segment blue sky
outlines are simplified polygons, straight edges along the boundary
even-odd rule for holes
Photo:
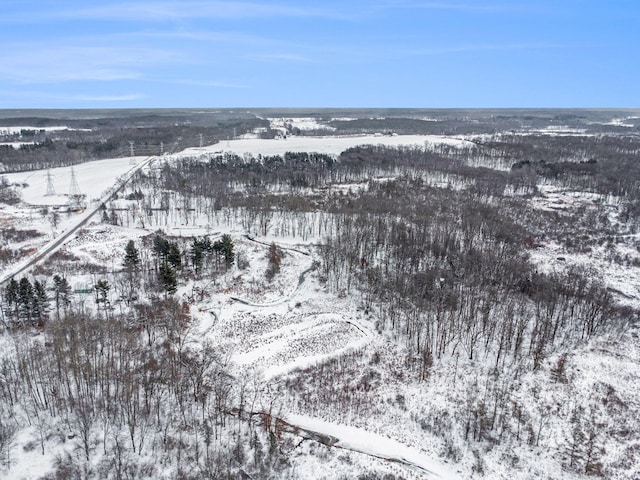
[[[308,2],[300,0],[250,1],[204,1],[4,0],[0,22],[0,108],[244,107],[640,107],[640,1],[634,0],[494,0],[368,0]]]

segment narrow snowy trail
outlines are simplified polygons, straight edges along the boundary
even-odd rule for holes
[[[360,453],[399,464],[422,475],[426,479],[458,480],[460,477],[446,466],[424,454],[416,449],[378,434],[373,433],[361,428],[335,424],[308,417],[289,415],[286,422],[293,430],[292,434],[298,431],[309,435],[312,440],[314,435],[330,439],[333,447]]]
[[[287,245],[285,246],[281,244],[277,246],[281,249],[298,253],[307,256],[311,256],[311,252],[301,250],[297,248]],[[244,237],[251,242],[266,246],[268,247],[271,246],[271,243],[262,241],[255,239],[251,234],[245,234]]]
[[[362,428],[343,425],[328,422],[310,417],[298,415],[289,415],[284,418],[276,417],[262,412],[252,413],[233,410],[233,414],[241,414],[251,417],[269,417],[276,430],[289,433],[311,441],[317,442],[330,448],[337,448],[366,455],[397,464],[410,470],[426,480],[461,480],[460,475],[444,464],[417,449],[381,435]]]
[[[238,297],[232,296],[228,297],[232,300],[245,305],[258,308],[271,307],[280,305],[289,301],[296,295],[305,281],[308,274],[316,270],[318,265],[316,261],[313,261],[311,265],[300,274],[296,287],[288,294],[274,301],[266,303],[257,303]]]

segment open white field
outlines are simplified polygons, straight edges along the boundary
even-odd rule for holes
[[[30,130],[51,132],[52,131],[72,130],[81,131],[90,131],[90,129],[76,129],[70,128],[66,126],[47,126],[43,127],[33,126],[23,125],[25,126],[6,126],[0,127],[0,135],[10,135],[19,134],[23,130]]]
[[[424,147],[426,141],[431,144],[443,144],[460,147],[471,146],[471,142],[450,137],[427,135],[409,135],[387,136],[361,135],[363,136],[327,137],[316,137],[292,136],[285,139],[263,139],[253,138],[224,141],[219,144],[201,148],[193,148],[185,150],[183,154],[195,155],[204,153],[221,152],[227,152],[242,155],[246,153],[254,155],[282,155],[287,152],[312,152],[337,155],[350,148],[363,145],[408,146]]]
[[[123,158],[109,159],[88,162],[71,167],[54,168],[50,170],[56,195],[47,196],[47,170],[39,170],[27,172],[11,173],[2,175],[12,184],[27,184],[24,188],[20,189],[24,202],[33,205],[62,205],[67,204],[71,185],[72,169],[75,173],[75,177],[81,193],[86,194],[89,201],[100,198],[103,192],[115,184],[118,177],[135,167],[136,163],[141,161],[146,157],[127,157]]]

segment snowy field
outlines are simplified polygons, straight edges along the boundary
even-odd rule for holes
[[[92,131],[89,129],[73,129],[66,126],[47,126],[43,127],[31,126],[24,125],[26,126],[16,126],[0,127],[0,135],[8,135],[19,134],[23,130],[48,131],[46,132],[55,131],[71,130],[78,131]]]
[[[118,177],[126,173],[146,157],[128,157],[93,161],[69,167],[62,167],[49,169],[56,195],[46,196],[48,179],[46,170],[40,170],[5,174],[1,175],[12,184],[27,184],[24,188],[19,189],[25,202],[31,205],[41,206],[50,205],[67,205],[71,184],[72,170],[74,171],[76,180],[81,193],[86,194],[89,201],[100,198],[107,189],[114,185]]]
[[[602,123],[604,125],[609,125],[622,127],[633,128],[635,125],[632,123],[628,123],[629,120],[638,120],[640,117],[634,116],[630,116],[626,117],[620,118],[615,118],[608,122]]]
[[[316,118],[310,117],[297,117],[295,118],[269,118],[270,126],[272,129],[286,131],[288,125],[292,128],[296,128],[302,131],[309,130],[317,130],[321,129],[330,130],[335,130],[335,128],[330,126],[319,123]]]
[[[26,145],[32,145],[36,142],[0,142],[0,145],[6,145],[10,146],[16,150],[21,148]]]
[[[362,136],[328,137],[317,137],[291,136],[285,139],[241,139],[225,141],[208,147],[187,149],[181,154],[192,155],[197,155],[205,153],[226,152],[242,155],[246,153],[253,155],[282,155],[287,152],[313,152],[327,154],[338,155],[345,150],[361,145],[412,146],[424,148],[425,142],[432,144],[442,144],[460,147],[473,146],[471,142],[450,137],[427,135],[409,135],[387,136],[362,135]]]

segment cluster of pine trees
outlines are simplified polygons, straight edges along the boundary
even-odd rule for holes
[[[34,279],[32,283],[26,276],[19,280],[12,278],[4,290],[4,308],[5,324],[43,327],[44,323],[49,317],[51,300],[49,296],[47,282]],[[54,275],[52,288],[55,305],[56,318],[60,318],[60,310],[66,308],[70,302],[71,289],[65,277]]]

